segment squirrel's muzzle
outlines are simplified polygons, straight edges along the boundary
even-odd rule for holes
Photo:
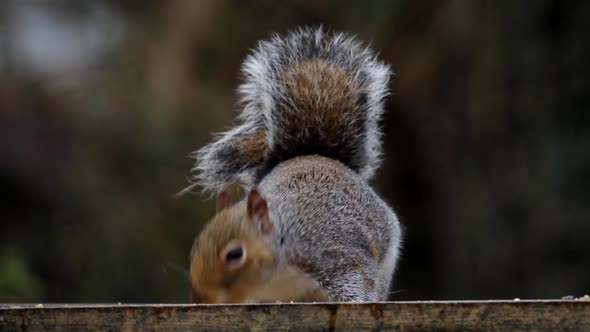
[[[232,303],[236,301],[231,301],[225,293],[220,293],[216,294],[203,292],[200,292],[195,289],[191,290],[191,299],[192,303],[201,304],[215,304]]]

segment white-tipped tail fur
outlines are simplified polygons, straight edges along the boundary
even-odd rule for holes
[[[238,179],[247,186],[252,185],[280,162],[300,155],[317,154],[339,160],[368,180],[381,163],[381,138],[379,123],[383,110],[384,97],[388,94],[388,82],[391,74],[389,67],[378,60],[372,50],[363,46],[355,37],[341,33],[329,33],[320,28],[302,28],[284,35],[274,35],[267,41],[261,41],[245,61],[242,68],[244,83],[239,86],[239,93],[243,107],[239,118],[242,124],[231,130],[218,136],[215,141],[195,153],[196,165],[193,171],[193,181],[206,189],[216,190]]]

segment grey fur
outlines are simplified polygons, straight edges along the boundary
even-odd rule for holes
[[[320,28],[302,28],[283,36],[275,35],[268,41],[261,41],[245,61],[242,67],[244,82],[238,89],[243,107],[239,119],[243,124],[227,132],[219,134],[214,142],[195,152],[192,156],[197,160],[192,172],[191,180],[206,190],[219,190],[235,180],[240,180],[246,187],[250,187],[275,165],[293,155],[284,156],[276,155],[280,150],[290,152],[313,138],[302,136],[307,128],[297,128],[297,132],[288,131],[283,122],[287,112],[296,113],[298,117],[304,118],[313,116],[313,110],[302,109],[291,103],[285,92],[285,85],[281,76],[288,64],[311,58],[321,58],[348,73],[353,83],[357,85],[365,98],[360,102],[354,119],[350,119],[351,126],[359,126],[358,134],[350,134],[354,137],[338,142],[339,147],[342,151],[331,157],[341,160],[366,179],[370,179],[381,162],[381,133],[378,125],[383,111],[383,99],[388,93],[388,83],[391,73],[388,66],[378,61],[373,51],[364,47],[355,37],[340,33],[329,33]],[[236,149],[247,133],[262,129],[266,134],[268,148],[258,164],[252,164],[238,158],[240,151]],[[350,128],[338,128],[338,132],[350,132]],[[334,151],[333,146],[323,146],[327,151]]]
[[[397,260],[402,234],[399,222],[394,212],[370,187],[363,178],[339,162],[319,156],[306,156],[292,159],[279,165],[261,181],[258,189],[267,202],[275,229],[272,242],[282,261],[287,265],[294,265],[316,280],[328,293],[334,301],[386,301]]]

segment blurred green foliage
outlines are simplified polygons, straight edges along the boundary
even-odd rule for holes
[[[381,194],[396,207],[407,232],[402,259],[395,278],[392,299],[544,298],[589,292],[590,166],[590,48],[590,2],[547,0],[528,2],[454,0],[437,2],[389,1],[220,1],[39,1],[32,3],[6,0],[0,6],[0,301],[107,302],[183,302],[188,300],[187,258],[194,235],[213,213],[213,203],[203,195],[174,196],[187,185],[186,177],[192,164],[187,155],[210,140],[213,133],[228,128],[234,115],[240,63],[258,39],[302,25],[321,25],[357,34],[370,43],[396,71],[384,126],[386,160],[374,183]]]
[[[7,250],[0,255],[0,298],[7,302],[22,302],[33,301],[43,296],[43,285],[31,271],[27,265],[26,257],[20,253],[14,250]]]

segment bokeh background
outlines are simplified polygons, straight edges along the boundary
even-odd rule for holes
[[[302,25],[319,24],[356,34],[373,45],[396,72],[384,124],[386,161],[373,183],[382,196],[396,208],[406,229],[406,239],[391,298],[397,300],[535,298],[553,298],[590,293],[590,41],[590,1],[480,1],[462,0],[432,1],[386,0],[347,1],[222,1],[218,0],[124,1],[107,0],[45,1],[1,0],[0,9],[0,302],[50,301],[55,302],[188,302],[188,255],[193,237],[213,212],[213,201],[199,194],[174,197],[186,186],[191,162],[187,155],[210,140],[212,133],[226,129],[237,112],[235,90],[239,81],[239,65],[258,39]]]

